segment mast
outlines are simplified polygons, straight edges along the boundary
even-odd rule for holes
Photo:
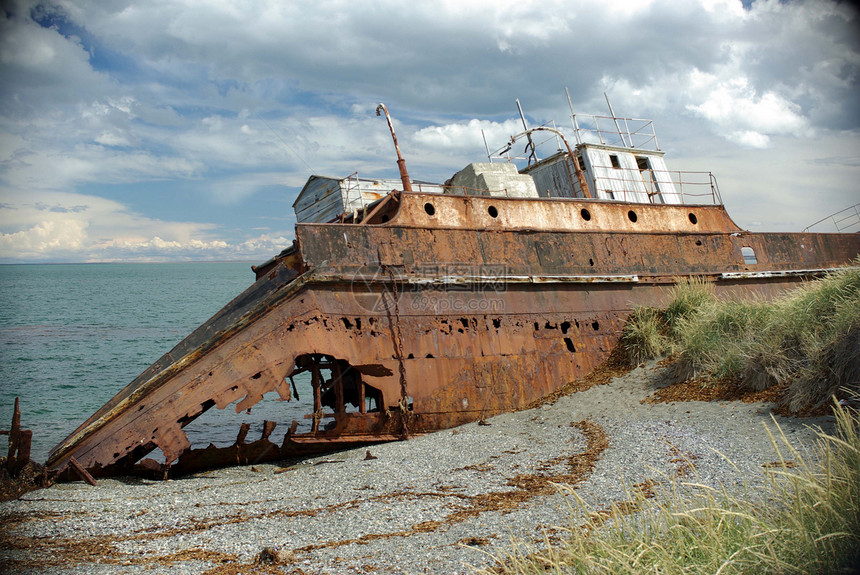
[[[411,183],[407,171],[397,140],[393,125],[387,109],[384,103],[380,103],[377,108],[376,111],[377,116],[381,116],[381,111],[384,113],[388,123],[398,158],[397,163],[399,169],[404,191],[408,192],[412,191]]]
[[[528,164],[531,165],[533,158],[535,162],[537,162],[536,151],[535,145],[531,138],[531,134],[526,121],[519,99],[515,99],[519,113],[520,115],[524,130],[527,135],[528,145],[527,143],[526,149],[531,148],[531,152],[528,158]]]
[[[623,145],[633,147],[632,142],[632,138],[630,138],[630,142],[626,142],[625,140],[616,116],[615,115],[610,102],[607,94],[604,91],[604,95],[611,115],[613,119],[618,133]],[[629,138],[629,132],[628,135]]]
[[[565,93],[566,93],[570,111],[571,121],[575,136],[577,145],[582,144],[578,125],[576,121],[576,115],[574,112],[572,101],[569,91],[567,87],[565,87]]]

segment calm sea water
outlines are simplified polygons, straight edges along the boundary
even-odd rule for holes
[[[249,263],[195,263],[175,264],[0,265],[0,429],[9,429],[15,396],[20,397],[23,427],[33,430],[32,458],[44,463],[50,450],[102,405],[172,347],[252,283],[254,279]],[[232,406],[224,410],[211,409],[185,428],[194,447],[232,444],[242,421],[253,424],[248,440],[257,439],[264,418],[279,422],[274,437],[287,429],[293,418],[301,420],[307,406],[274,401],[274,392],[252,409],[252,414],[236,414]],[[296,380],[303,400],[310,397],[309,382]],[[5,442],[0,441],[0,454],[5,456]]]

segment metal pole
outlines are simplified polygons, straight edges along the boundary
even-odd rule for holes
[[[614,121],[617,131],[622,142],[622,144],[626,145],[628,144],[624,141],[624,137],[619,125],[618,120],[615,115],[610,102],[607,94],[604,91],[604,95],[608,105],[610,113]]]
[[[547,131],[555,133],[564,143],[570,158],[573,162],[576,174],[580,184],[582,192],[586,198],[592,198],[582,170],[577,158],[563,134],[558,129],[542,126],[530,129],[523,133],[515,135],[511,137],[511,143],[513,144],[517,138],[526,135],[530,140],[530,133],[534,131]]]
[[[535,146],[531,138],[530,130],[529,129],[519,100],[517,97],[516,102],[517,106],[526,135],[527,135],[528,145],[527,147],[531,147],[531,153],[528,159],[528,163],[530,166],[532,158],[537,162],[536,151]]]
[[[405,164],[405,161],[402,156],[391,119],[387,109],[384,103],[380,103],[377,108],[376,111],[377,116],[381,116],[381,110],[385,114],[394,143],[398,159],[397,164],[399,169],[404,191],[411,192],[412,190],[411,184]]]
[[[572,100],[567,87],[565,87],[565,91],[567,96],[571,117],[571,121],[577,145],[583,144],[582,143],[579,132],[579,128],[576,119],[576,115],[573,108]]]

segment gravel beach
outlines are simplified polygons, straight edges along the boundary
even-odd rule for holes
[[[571,488],[597,512],[630,499],[631,490],[660,491],[675,481],[692,481],[757,494],[764,481],[764,468],[778,459],[764,426],[772,426],[771,404],[734,401],[641,403],[667,382],[668,369],[652,362],[604,384],[559,398],[555,403],[432,434],[400,442],[341,452],[294,462],[223,469],[165,482],[128,478],[101,480],[96,488],[81,482],[57,485],[0,505],[0,568],[4,573],[103,574],[198,573],[468,573],[510,546],[512,537],[533,544],[564,535],[561,528],[584,520],[572,511]],[[812,444],[815,427],[832,430],[833,417],[787,418],[775,417],[788,439],[802,451]],[[275,563],[255,563],[264,547],[278,556]]]

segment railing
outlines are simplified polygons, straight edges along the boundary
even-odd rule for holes
[[[658,185],[668,183],[669,177],[674,187],[674,194],[680,198],[680,202],[674,201],[672,197],[663,198],[664,203],[677,203],[693,205],[721,205],[722,202],[716,178],[711,172],[667,171],[658,172],[660,179],[645,177],[623,178],[620,173],[617,177],[596,177],[597,187],[601,192],[608,192],[612,200],[642,203],[639,198],[645,192],[652,204],[655,198],[662,193],[669,197],[665,190],[660,190]],[[523,196],[511,194],[507,188],[490,190],[463,186],[430,186],[423,190],[420,183],[413,183],[413,191],[427,193],[442,193],[448,195],[518,197]],[[607,182],[616,182],[619,189],[615,189]],[[639,191],[634,190],[637,185],[645,186]],[[647,176],[648,170],[642,173]],[[593,189],[591,195],[596,196]]]
[[[492,152],[487,148],[487,157],[489,162],[492,163],[496,160],[503,160],[506,162],[512,162],[520,160],[527,161],[530,166],[533,161],[540,161],[541,159],[538,154],[539,151],[546,151],[545,145],[549,142],[555,141],[556,145],[550,155],[562,150],[562,143],[558,135],[540,131],[550,127],[553,129],[548,132],[557,132],[557,127],[555,121],[551,121],[534,128],[530,135],[529,143],[525,145],[522,153],[527,155],[516,155],[511,153],[514,142],[509,142]],[[528,152],[533,149],[535,154],[533,155]],[[486,145],[486,139],[482,129],[482,133]]]
[[[642,170],[637,172],[631,169],[617,168],[610,166],[595,166],[594,182],[596,190],[592,190],[592,195],[598,196],[597,192],[602,192],[617,200],[637,202],[643,193],[647,195],[650,202],[654,204],[654,198],[662,196],[663,203],[676,203],[698,205],[708,204],[721,205],[722,201],[716,178],[711,172],[680,171],[672,170]],[[673,189],[659,189],[668,188],[670,181]],[[601,174],[609,173],[613,175],[607,176]],[[678,196],[679,202],[672,196]]]
[[[588,143],[598,143],[605,145],[659,151],[656,133],[652,120],[580,114],[573,114],[571,117],[577,144]]]
[[[464,186],[443,186],[443,194],[450,195],[479,196],[503,195],[505,197],[516,197],[510,195],[506,187],[505,188],[494,190],[489,190],[481,188],[476,188]]]
[[[834,213],[804,228],[803,232],[807,232],[813,227],[823,223],[829,221],[833,224],[838,233],[848,231],[852,228],[857,227],[860,231],[860,203],[854,205]]]
[[[358,200],[360,204],[360,210],[366,208],[363,195],[361,191],[360,181],[357,170],[345,178],[341,181],[346,181],[347,185],[346,194],[346,204],[350,205],[352,201],[352,197],[353,191],[357,192]]]
[[[447,190],[448,186],[445,186],[441,184],[430,183],[417,181],[412,180],[411,184],[414,192],[425,193],[447,193],[447,191],[443,192],[443,190]]]

